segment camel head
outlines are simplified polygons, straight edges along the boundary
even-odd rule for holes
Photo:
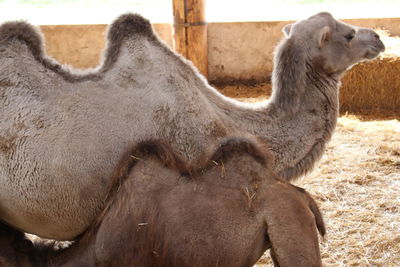
[[[313,64],[319,66],[325,73],[332,74],[340,74],[353,65],[361,61],[373,59],[386,49],[384,45],[375,31],[367,28],[361,28],[349,25],[334,19],[332,15],[326,12],[322,12],[310,17],[305,20],[299,21],[293,24],[286,25],[282,30],[286,36],[307,49],[306,55]]]

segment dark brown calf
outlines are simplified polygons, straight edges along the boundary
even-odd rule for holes
[[[78,241],[69,248],[60,252],[55,252],[33,249],[23,257],[29,257],[24,264],[48,266],[252,266],[269,247],[276,266],[294,266],[298,267],[321,266],[317,228],[323,236],[325,232],[323,220],[316,204],[306,191],[281,180],[271,172],[268,164],[271,160],[255,142],[239,138],[232,138],[224,141],[204,162],[200,167],[187,166],[167,145],[157,142],[144,142],[129,150],[117,169],[103,213]]]

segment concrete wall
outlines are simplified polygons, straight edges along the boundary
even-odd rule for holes
[[[276,45],[282,37],[282,27],[290,22],[253,22],[243,23],[240,22],[236,23],[211,23],[208,27],[208,40],[209,80],[214,81],[218,81],[224,83],[233,80],[254,80],[263,81],[267,80],[272,68],[273,52]]]
[[[272,67],[273,49],[282,37],[281,28],[290,21],[282,21],[280,22],[247,22],[225,23],[209,23],[208,28],[208,48],[209,70],[209,80],[216,82],[228,82],[232,80],[250,80],[263,81],[268,80]],[[59,26],[42,26],[46,41],[47,52],[59,61],[80,68],[95,67],[99,62],[100,56],[104,46],[104,33],[107,25],[61,25]],[[385,29],[394,34],[400,36],[400,18],[385,18],[381,19],[353,19],[344,21],[359,26]],[[170,24],[154,24],[153,26],[158,35],[172,48],[173,41],[172,28]]]
[[[209,80],[223,83],[232,80],[238,79],[243,80],[255,80],[262,81],[269,79],[272,68],[273,52],[275,47],[283,36],[282,27],[293,21],[282,21],[280,22],[250,22],[228,23],[210,23],[208,28],[209,66]],[[383,18],[381,19],[351,19],[342,21],[358,26],[383,29],[387,30],[392,34],[400,36],[400,18]]]
[[[105,46],[105,33],[107,29],[107,25],[58,25],[52,26],[47,25],[45,26],[39,26],[44,35],[45,39],[47,53],[61,63],[71,65],[77,68],[81,68],[83,69],[97,66],[100,62],[101,56]],[[153,27],[156,33],[172,48],[172,28],[170,24],[153,24]]]

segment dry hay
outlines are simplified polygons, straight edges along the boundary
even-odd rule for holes
[[[400,115],[400,38],[392,36],[387,32],[380,30],[379,33],[386,47],[386,51],[376,60],[369,62],[365,62],[358,64],[348,71],[342,80],[342,85],[340,91],[340,95],[341,111],[363,113],[395,111]]]
[[[321,242],[321,253],[324,266],[375,266],[396,267],[400,265],[400,120],[376,121],[362,121],[354,116],[344,116],[339,119],[337,129],[322,159],[311,173],[294,183],[308,190],[314,197],[320,206],[327,226],[327,236]],[[271,262],[267,252],[260,260],[258,266],[270,266]]]
[[[324,265],[330,266],[400,266],[400,136],[400,124],[399,120],[379,121],[360,121],[356,117],[344,116],[339,119],[337,130],[327,148],[322,160],[314,171],[296,183],[301,186],[306,188],[316,199],[320,205],[326,220],[328,232],[326,239],[322,244],[322,254]]]

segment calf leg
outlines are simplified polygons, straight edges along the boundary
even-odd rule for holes
[[[25,238],[23,233],[16,230],[4,224],[0,223],[0,266],[9,267],[14,266],[18,266],[18,246],[21,245],[20,242],[24,243]]]

